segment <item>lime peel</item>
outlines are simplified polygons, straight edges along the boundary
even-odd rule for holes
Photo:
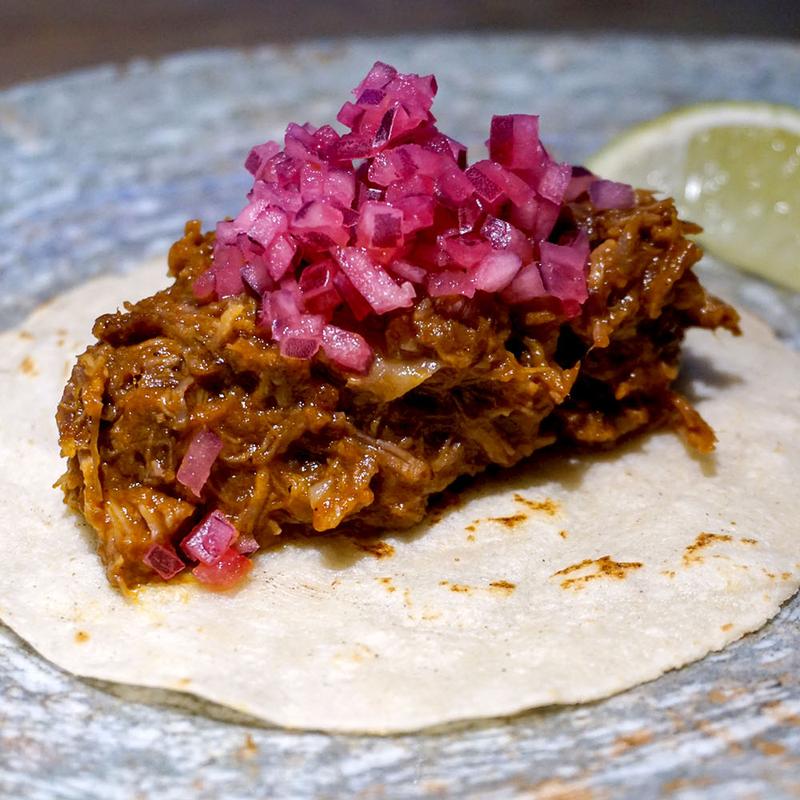
[[[588,165],[596,174],[673,196],[682,214],[705,227],[699,239],[709,252],[730,263],[800,292],[800,109],[789,106],[749,102],[716,102],[683,107],[622,133],[588,161]]]

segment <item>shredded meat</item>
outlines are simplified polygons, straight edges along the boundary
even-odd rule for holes
[[[218,507],[244,535],[255,536],[264,547],[283,531],[299,527],[320,532],[340,528],[399,529],[423,519],[429,499],[462,475],[473,475],[491,465],[508,466],[555,442],[605,448],[640,430],[667,424],[684,435],[690,446],[704,452],[714,448],[714,434],[690,404],[671,387],[678,372],[682,338],[687,327],[724,328],[738,334],[736,311],[705,292],[691,269],[702,253],[685,235],[699,229],[678,219],[673,203],[639,191],[635,209],[594,212],[587,203],[571,203],[558,224],[586,229],[592,245],[588,298],[579,317],[565,320],[558,301],[547,297],[513,311],[492,297],[423,299],[415,307],[358,324],[378,356],[368,376],[344,373],[320,355],[311,360],[285,359],[257,326],[255,299],[243,296],[200,305],[191,292],[192,280],[208,267],[213,240],[193,221],[170,251],[169,268],[175,279],[170,288],[97,320],[93,330],[98,341],[79,357],[58,408],[57,419],[68,468],[60,482],[67,503],[82,514],[98,533],[99,550],[112,581],[123,588],[157,577],[141,558],[154,542],[175,544],[207,511]],[[176,472],[192,435],[201,427],[215,431],[224,444],[199,501],[176,480]]]

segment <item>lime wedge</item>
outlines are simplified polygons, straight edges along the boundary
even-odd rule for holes
[[[730,263],[800,292],[800,109],[788,106],[746,102],[717,102],[684,107],[626,131],[589,160],[588,166],[601,177],[618,180],[673,196],[682,215],[703,226],[704,232],[697,237],[709,252]]]

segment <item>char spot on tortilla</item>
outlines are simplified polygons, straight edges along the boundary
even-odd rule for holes
[[[35,362],[31,356],[27,356],[19,363],[19,369],[21,373],[32,376],[38,375],[38,368]]]
[[[733,627],[732,623],[726,623],[721,626],[721,631],[725,632],[729,631]]]
[[[665,570],[660,573],[670,578],[674,578],[676,574],[677,573],[673,570]]]
[[[477,529],[475,524],[471,524],[466,526],[465,530],[469,532],[473,532]]]
[[[356,643],[353,648],[339,653],[333,656],[339,660],[350,661],[357,663],[363,663],[367,661],[375,659],[379,657],[377,653],[365,644],[361,643]]]
[[[491,590],[495,591],[495,592],[508,595],[512,593],[516,588],[516,584],[505,580],[501,580],[499,581],[494,581],[489,584]]]
[[[18,337],[23,340],[33,340],[35,337],[30,331],[26,330],[20,330],[18,333]]]
[[[525,497],[518,493],[514,493],[514,500],[519,503],[534,511],[541,511],[553,517],[558,512],[559,508],[558,504],[548,497],[543,501],[535,501]]]
[[[467,541],[474,542],[476,539],[475,535],[471,533],[467,535]]]
[[[560,530],[562,531],[559,531],[559,536],[563,539],[569,538],[568,537],[568,531],[564,530]]]
[[[706,532],[701,532],[696,538],[694,542],[685,548],[683,556],[683,561],[684,565],[689,566],[696,563],[702,563],[703,559],[699,552],[701,550],[716,542],[727,542],[732,541],[732,536],[725,534],[718,534]]]
[[[562,580],[560,584],[563,589],[571,588],[582,589],[586,583],[602,578],[609,578],[617,580],[623,580],[629,571],[641,568],[644,565],[640,562],[615,562],[608,554],[598,559],[586,559],[557,571],[550,577],[562,576],[585,570],[584,574]]]
[[[354,537],[349,540],[354,546],[366,553],[380,559],[392,557],[395,553],[395,548],[390,544],[384,541],[378,540],[370,540]]]
[[[527,520],[527,516],[523,513],[519,513],[517,514],[500,517],[494,517],[486,519],[489,522],[495,522],[500,524],[509,529],[512,529],[516,527]]]
[[[75,633],[75,641],[78,643],[85,643],[90,639],[90,635],[86,631],[80,630]]]
[[[751,545],[756,545],[758,542],[758,540],[753,538],[742,538],[739,540],[743,543]]]
[[[375,579],[379,582],[385,586],[387,592],[395,592],[397,588],[393,585],[391,577],[382,577]]]
[[[447,580],[443,580],[439,582],[440,587],[441,586],[449,587],[450,591],[457,593],[467,593],[467,594],[472,592],[472,587],[464,584],[452,583]]]

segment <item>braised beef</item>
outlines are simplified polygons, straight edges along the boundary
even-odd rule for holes
[[[635,209],[594,212],[586,202],[570,204],[571,222],[589,232],[592,250],[588,282],[590,295],[579,316],[567,320],[557,299],[544,297],[512,311],[493,296],[424,299],[413,308],[347,326],[358,326],[376,351],[376,361],[366,377],[343,372],[321,354],[310,360],[284,358],[257,324],[255,300],[247,295],[203,304],[192,295],[192,282],[209,264],[214,239],[192,221],[170,251],[169,268],[174,280],[169,288],[97,320],[93,330],[98,341],[79,357],[58,408],[57,419],[68,468],[60,482],[67,503],[85,516],[96,532],[110,579],[122,588],[156,578],[142,558],[152,543],[175,544],[208,510],[221,509],[244,536],[254,536],[266,547],[284,530],[334,531],[344,525],[367,529],[400,529],[424,519],[429,499],[461,476],[477,474],[489,465],[509,466],[556,442],[606,448],[639,431],[666,424],[685,436],[690,446],[705,453],[714,447],[714,433],[685,399],[672,388],[679,369],[681,344],[686,327],[721,328],[738,333],[736,311],[705,292],[692,270],[702,251],[685,236],[699,229],[678,219],[673,203],[639,191]],[[202,427],[214,431],[224,442],[200,500],[176,480],[176,472],[193,434]]]

